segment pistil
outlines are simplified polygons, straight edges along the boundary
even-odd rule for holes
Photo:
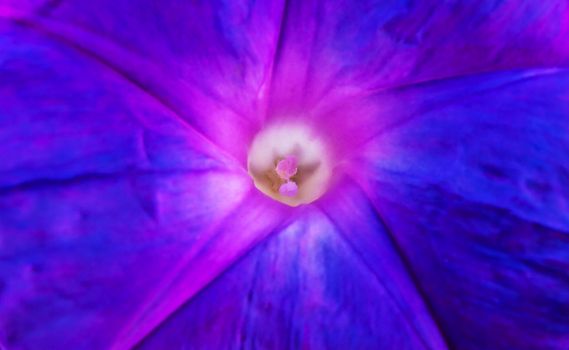
[[[289,197],[294,197],[298,192],[298,186],[295,181],[290,179],[297,174],[298,170],[298,162],[297,158],[293,155],[289,155],[284,158],[277,163],[275,170],[280,179],[285,182],[279,186],[279,193],[284,196]]]

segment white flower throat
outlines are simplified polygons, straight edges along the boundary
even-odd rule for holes
[[[311,133],[309,128],[295,124],[276,124],[260,131],[255,137],[250,147],[248,155],[248,171],[254,181],[255,185],[261,192],[274,199],[291,206],[296,206],[312,202],[324,194],[328,186],[331,174],[330,162],[327,157],[323,143]]]

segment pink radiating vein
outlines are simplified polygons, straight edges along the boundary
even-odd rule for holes
[[[341,192],[337,193],[325,206],[319,206],[321,210],[340,231],[343,238],[360,258],[364,264],[376,278],[379,283],[386,291],[420,341],[427,349],[440,350],[448,349],[447,343],[441,330],[420,289],[411,277],[410,272],[398,252],[397,248],[385,225],[379,218],[369,214],[375,209],[365,192],[359,187],[357,183],[347,179],[342,188]]]
[[[130,349],[138,344],[172,314],[191,299],[238,260],[278,228],[284,226],[290,210],[282,205],[265,197],[253,188],[236,208],[223,219],[213,224],[212,227],[198,235],[198,240],[181,260],[178,265],[171,269],[163,281],[157,281],[157,289],[141,307],[139,311],[118,335],[111,347],[112,350],[121,350]]]

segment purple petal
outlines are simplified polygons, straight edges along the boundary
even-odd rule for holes
[[[124,332],[132,331],[128,328],[154,299],[154,293],[168,274],[187,260],[188,252],[209,242],[208,232],[242,201],[252,188],[250,178],[222,152],[146,92],[94,58],[26,28],[11,26],[2,32],[0,46],[4,48],[0,68],[0,100],[2,104],[0,127],[0,283],[2,292],[0,306],[0,344],[9,348],[58,349],[64,347],[106,349]],[[255,224],[263,224],[260,219],[251,224],[249,240],[235,235],[233,248],[211,271],[221,271],[256,238]],[[194,289],[200,289],[214,274],[204,274],[202,283],[194,283]]]
[[[349,94],[372,88],[382,88],[485,71],[520,68],[532,68],[565,65],[569,62],[569,46],[565,44],[569,33],[569,9],[567,2],[509,0],[505,1],[411,1],[293,0],[288,2],[281,35],[273,87],[273,108],[277,114],[295,113],[319,103],[328,94]]]
[[[375,231],[377,222],[350,222],[346,228],[352,231],[341,233],[333,222],[315,208],[305,209],[297,220],[252,252],[166,322],[142,344],[141,349],[182,348],[212,349],[235,348],[278,349],[439,349],[443,348],[435,331],[432,335],[430,325],[423,323],[424,311],[419,300],[402,298],[396,291],[400,288],[407,288],[405,275],[396,257],[391,254],[382,257],[382,262],[371,268],[351,247],[347,237],[356,230],[367,230],[360,235],[383,235]]]
[[[4,47],[0,72],[0,97],[2,104],[0,139],[4,156],[0,165],[0,186],[7,186],[42,179],[69,179],[74,177],[119,174],[126,175],[133,171],[154,171],[169,170],[230,168],[229,158],[151,96],[107,67],[75,50],[27,29],[13,27],[3,32],[0,38],[0,46]]]
[[[398,112],[405,123],[381,133],[369,146],[366,155],[356,161],[360,168],[368,169],[357,174],[373,199],[377,210],[395,236],[422,288],[433,306],[434,316],[449,339],[451,346],[462,349],[566,349],[569,345],[569,281],[567,273],[569,266],[569,131],[569,72],[560,71],[531,75],[519,80],[520,73],[511,72],[512,79],[498,88],[465,95],[461,98],[444,98],[458,95],[456,87],[464,83],[464,91],[476,89],[493,77],[489,75],[428,84],[398,91],[403,100],[416,101]]]
[[[187,252],[204,243],[201,233],[206,232],[241,200],[242,180],[227,173],[211,174],[182,174],[154,176],[145,174],[85,180],[70,184],[35,185],[31,188],[2,191],[0,198],[0,229],[1,233],[0,278],[2,286],[2,302],[0,306],[0,343],[9,348],[55,349],[67,346],[77,349],[108,349],[112,343],[141,311],[158,287],[164,285],[164,278],[185,259]],[[224,201],[219,201],[218,192],[224,191]]]
[[[11,1],[0,5],[0,16],[12,18],[18,27],[2,22],[0,74],[0,150],[4,150],[0,171],[0,274],[3,300],[0,304],[0,343],[11,348],[129,348],[147,339],[149,348],[202,344],[210,348],[246,344],[261,348],[302,345],[317,348],[343,347],[443,348],[442,335],[456,348],[566,348],[568,344],[567,232],[567,75],[556,71],[510,72],[370,93],[365,90],[493,69],[567,64],[567,48],[559,40],[567,35],[567,11],[562,5],[536,1],[519,7],[517,0],[486,8],[476,4],[402,5],[388,2],[372,7],[351,2],[288,2],[283,11],[280,3],[164,2],[160,4],[110,0],[104,3]],[[365,157],[353,158],[354,177],[363,184],[386,227],[382,225],[356,186],[341,184],[323,208],[325,215],[311,211],[281,236],[256,250],[231,271],[223,272],[277,227],[286,211],[256,194],[250,199],[250,182],[233,158],[243,163],[248,142],[264,118],[268,91],[274,92],[270,114],[295,113],[318,124],[337,141],[335,153],[354,157],[368,138],[372,138]],[[337,96],[356,95],[338,108]],[[333,89],[335,98],[320,105],[320,99]],[[213,322],[220,336],[212,340],[208,326]],[[192,297],[186,308],[169,317]],[[349,217],[352,208],[362,216]],[[230,286],[238,292],[227,298]]]
[[[75,1],[47,2],[36,10],[7,16],[24,25],[77,49],[103,63],[153,96],[206,136],[244,163],[248,143],[257,129],[264,114],[268,79],[270,74],[281,9],[279,3],[243,1],[218,1],[196,2],[161,1],[159,5],[153,1],[106,0],[93,2]]]
[[[173,313],[231,266],[249,250],[268,236],[284,222],[287,212],[283,206],[272,201],[253,189],[234,210],[225,216],[209,229],[200,233],[199,238],[179,259],[178,263],[170,267],[166,276],[157,283],[154,292],[139,306],[136,314],[123,328],[112,345],[112,349],[131,349],[145,339]]]

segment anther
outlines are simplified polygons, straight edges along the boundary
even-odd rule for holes
[[[286,182],[280,186],[279,191],[280,194],[287,197],[292,197],[296,196],[298,191],[298,187],[295,182],[291,181]]]
[[[288,180],[296,174],[298,169],[298,162],[297,158],[293,155],[286,157],[278,162],[275,170],[281,179]]]

